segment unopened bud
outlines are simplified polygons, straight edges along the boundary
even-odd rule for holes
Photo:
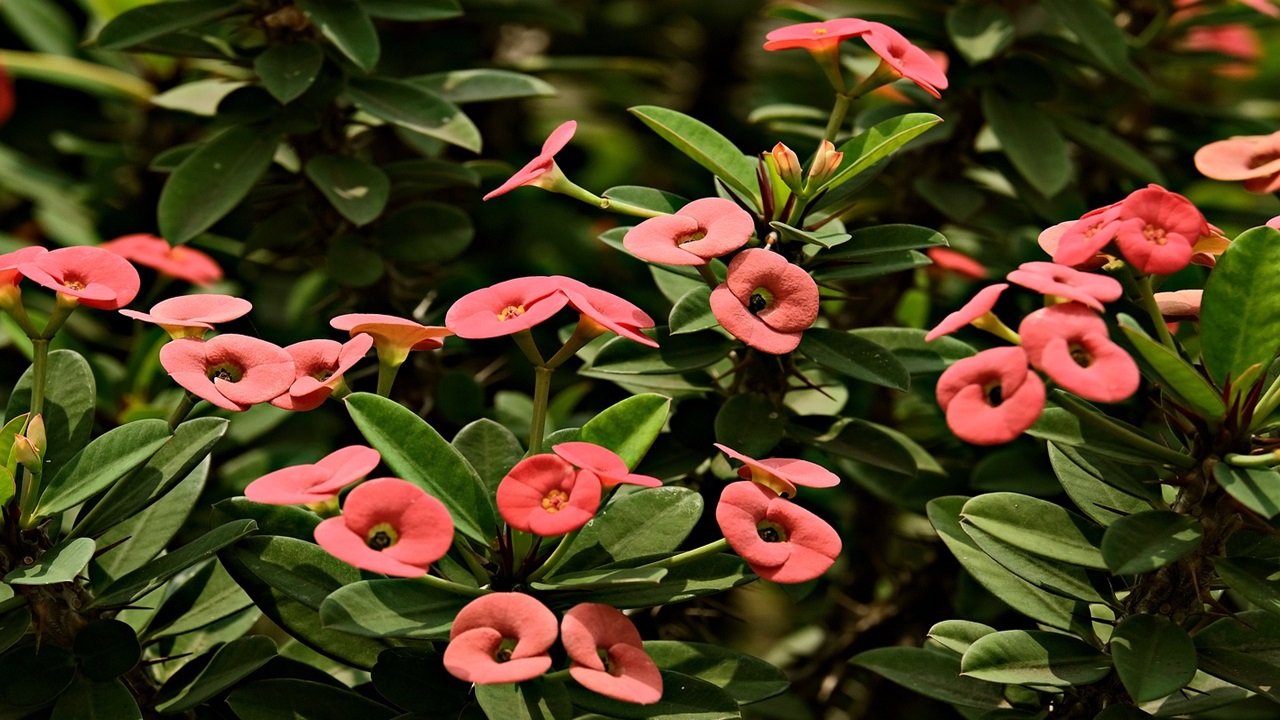
[[[42,457],[45,453],[47,448],[47,438],[45,424],[41,414],[36,414],[29,424],[25,434],[27,438]]]
[[[15,436],[14,450],[17,461],[34,474],[39,474],[42,469],[42,463],[40,454],[33,445],[30,440],[23,436]]]
[[[781,143],[777,143],[770,153],[773,159],[776,171],[785,184],[795,192],[799,192],[803,186],[802,171],[798,157],[793,151]]]
[[[842,161],[844,153],[836,150],[833,144],[829,141],[823,140],[818,150],[808,173],[810,183],[821,183],[834,174]]]

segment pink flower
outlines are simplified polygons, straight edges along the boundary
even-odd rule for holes
[[[792,351],[798,346],[802,333],[817,319],[819,296],[817,285],[807,272],[775,253],[764,249],[749,249],[739,253],[728,266],[726,282],[714,289],[709,300],[714,315],[725,329],[751,347],[771,354],[784,354]]]
[[[32,281],[58,292],[60,296],[75,298],[81,305],[104,310],[116,310],[130,303],[139,292],[140,278],[135,268],[126,260],[115,254],[97,247],[85,246],[73,246],[38,254],[18,267],[18,273]]]
[[[340,516],[324,520],[315,528],[314,535],[317,543],[336,558],[361,569],[399,577],[420,577],[449,550],[453,540],[454,525],[445,505],[416,485],[398,478],[381,478],[364,482],[347,494]]]
[[[1208,224],[1195,206],[1183,196],[1153,185],[1130,194],[1120,205],[1120,224],[1114,240],[1128,262],[1146,274],[1170,274],[1183,268],[1190,263],[1195,245],[1201,236],[1209,234]]]
[[[540,454],[528,457],[521,461],[501,480],[496,493],[496,502],[501,516],[512,528],[546,537],[562,535],[582,527],[593,517],[598,507],[601,495],[601,482],[593,472],[587,469],[577,470],[567,461],[553,454]]]
[[[1100,311],[1104,308],[1102,303],[1115,301],[1123,294],[1121,283],[1111,277],[1081,272],[1066,266],[1045,262],[1027,262],[1008,274],[1008,280],[1041,293],[1073,300]]]
[[[633,623],[618,609],[599,603],[581,603],[567,611],[561,624],[561,641],[571,662],[569,675],[588,690],[625,702],[645,705],[657,702],[663,695],[663,683],[659,669],[643,648],[643,642]]]
[[[234,411],[243,411],[255,404],[269,401],[287,390],[295,379],[294,362],[285,350],[269,342],[239,334],[222,334],[207,341],[191,338],[178,339],[161,347],[159,358],[163,367],[180,386],[219,407]]]
[[[744,463],[737,473],[740,478],[753,481],[767,487],[782,497],[795,497],[797,486],[821,488],[832,487],[838,484],[840,480],[838,476],[817,464],[804,460],[789,458],[776,458],[759,460],[746,456],[718,442],[714,445],[727,455]]]
[[[1244,181],[1245,190],[1256,193],[1271,193],[1280,191],[1280,131],[1266,136],[1239,136],[1205,145],[1196,152],[1194,159],[1197,169],[1206,176],[1214,179],[1228,181]]]
[[[133,234],[102,243],[99,247],[117,254],[126,259],[156,270],[160,273],[203,286],[211,285],[223,277],[222,269],[214,259],[205,253],[185,245],[171,246],[165,239],[149,234]]]
[[[1265,223],[1266,226],[1271,228],[1280,230],[1280,215],[1272,218]]]
[[[532,276],[505,281],[470,293],[462,297],[449,308],[445,321],[447,327],[461,338],[482,339],[509,335],[532,327],[548,319],[567,304],[568,298],[560,290],[563,280],[555,276]]]
[[[296,505],[322,502],[337,497],[340,490],[364,477],[377,466],[381,458],[377,451],[363,446],[348,446],[333,452],[315,463],[284,468],[267,474],[250,483],[245,490],[245,496],[253,502],[278,505]]]
[[[946,369],[939,378],[936,393],[939,405],[946,414],[947,424],[959,439],[978,445],[994,445],[1011,441],[1032,425],[1040,415],[1045,403],[1045,387],[1039,376],[1029,371],[1027,354],[1021,347],[1001,347],[983,351],[974,356],[959,360]]]
[[[481,684],[514,683],[536,678],[548,670],[552,661],[548,653],[558,634],[556,616],[539,601],[528,595],[515,592],[496,592],[476,598],[459,612],[452,625],[450,641],[443,654],[444,667],[454,676],[466,682]]]
[[[571,278],[556,276],[561,285],[561,290],[571,307],[579,312],[580,316],[589,322],[598,335],[606,331],[612,331],[621,336],[651,347],[658,347],[657,342],[642,334],[641,329],[655,327],[654,320],[635,305],[611,293],[591,287]]]
[[[253,308],[249,301],[231,296],[215,294],[200,294],[169,298],[154,305],[148,313],[125,309],[118,310],[121,314],[134,319],[155,324],[163,328],[175,339],[187,337],[203,337],[206,331],[213,329],[215,324],[233,321],[245,315]]]
[[[612,451],[597,445],[585,442],[567,442],[552,446],[553,453],[580,469],[589,471],[597,477],[602,487],[608,489],[620,484],[630,484],[648,487],[660,487],[663,481],[653,477],[631,473],[622,459]]]
[[[338,316],[329,321],[332,328],[348,331],[353,339],[361,333],[371,335],[381,362],[395,366],[402,364],[410,351],[420,351],[437,349],[443,346],[443,338],[454,334],[450,329],[436,326],[425,326],[411,320],[389,315],[356,313]]]
[[[950,314],[945,318],[924,337],[927,342],[950,334],[968,325],[979,318],[991,312],[1003,291],[1009,287],[1007,283],[998,283],[982,289],[960,309]]]
[[[971,257],[947,247],[934,247],[926,250],[926,254],[936,267],[953,272],[962,276],[977,280],[985,279],[988,275],[987,268]]]
[[[319,407],[337,388],[345,373],[365,356],[374,343],[373,337],[366,333],[360,333],[345,343],[324,339],[304,341],[283,348],[293,359],[295,366],[295,380],[286,392],[271,400],[271,404],[286,410],[309,411]]]
[[[23,265],[48,252],[45,248],[37,246],[30,246],[21,248],[12,252],[0,255],[0,287],[16,286],[22,278],[19,268]]]
[[[753,217],[732,201],[720,198],[703,198],[689,203],[674,214],[655,217],[642,221],[625,234],[623,241],[626,250],[637,257],[650,262],[690,266],[703,265],[711,259],[733,252],[747,243],[755,230]]]
[[[833,51],[842,40],[869,32],[871,23],[853,18],[839,18],[820,22],[800,23],[779,28],[768,33],[763,48],[768,51],[773,51],[796,48],[803,48],[812,53],[828,53]]]
[[[1280,10],[1268,0],[1239,0],[1245,4],[1257,11],[1272,17],[1280,17]]]
[[[1139,386],[1140,374],[1136,363],[1122,348],[1111,341],[1104,321],[1098,314],[1077,303],[1064,303],[1037,310],[1024,318],[1019,328],[1025,351],[1031,365],[1041,370],[1065,389],[1083,398],[1103,402],[1117,402],[1131,396]]]
[[[1158,292],[1154,294],[1154,299],[1164,319],[1171,322],[1180,320],[1199,319],[1203,289],[1189,289],[1169,292]]]
[[[1218,62],[1213,67],[1213,72],[1220,76],[1239,79],[1249,78],[1257,74],[1259,62],[1263,56],[1263,46],[1255,28],[1241,23],[1219,25],[1195,25],[1188,28],[1181,44],[1182,49],[1193,51],[1218,54],[1236,60]]]
[[[483,197],[485,201],[504,194],[520,186],[533,185],[546,187],[544,177],[558,169],[553,157],[567,145],[574,135],[577,125],[576,121],[568,121],[557,127],[545,141],[539,154],[500,186]]]
[[[1085,270],[1095,269],[1105,264],[1109,259],[1101,252],[1115,237],[1120,228],[1121,205],[1118,203],[1090,211],[1076,221],[1070,223],[1059,233],[1054,232],[1060,225],[1045,231],[1041,235],[1041,244],[1051,255],[1055,263]],[[1046,234],[1056,234],[1058,239],[1052,248],[1045,246]]]
[[[716,508],[716,520],[727,541],[735,552],[747,561],[753,571],[764,579],[786,584],[805,582],[817,578],[831,566],[840,553],[842,545],[839,533],[822,519],[764,486],[753,482],[734,482],[725,487]]]
[[[941,98],[939,90],[948,88],[948,82],[944,72],[928,53],[914,45],[894,29],[879,22],[867,22],[870,30],[861,36],[870,48],[880,56],[884,65],[903,77],[910,80],[936,98]]]

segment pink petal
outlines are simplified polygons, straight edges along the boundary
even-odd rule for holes
[[[323,484],[323,489],[336,491],[366,476],[374,470],[381,461],[380,453],[369,447],[354,445],[336,450],[315,463],[314,466],[328,473],[329,480]]]
[[[968,325],[974,320],[991,311],[995,305],[1003,291],[1009,287],[1007,283],[998,283],[982,289],[967,303],[963,307],[947,316],[924,337],[927,342],[950,334]]]
[[[1029,372],[1025,338],[1023,347],[1002,347],[985,350],[971,357],[961,359],[947,368],[939,378],[936,388],[936,397],[940,407],[945,411],[958,393],[971,386],[985,387],[999,385],[1005,398],[1017,391],[1022,385],[1035,375]]]
[[[699,225],[696,219],[680,214],[675,214],[650,218],[636,225],[625,234],[623,240],[624,248],[633,255],[645,261],[671,265],[692,266],[705,264],[707,259],[686,249],[679,243],[680,239],[699,231]]]
[[[744,559],[758,572],[757,568],[782,566],[791,555],[791,547],[786,542],[767,542],[760,537],[759,524],[766,519],[771,500],[779,497],[771,490],[753,482],[735,482],[725,486],[716,508],[716,520],[725,538],[733,550]]]
[[[532,596],[516,592],[495,592],[475,599],[459,612],[452,627],[450,637],[451,641],[463,633],[475,628],[493,628],[506,637],[520,640],[517,646],[513,651],[512,657],[531,657],[544,652],[555,642],[559,632],[559,625],[554,614],[544,605]]]
[[[265,504],[288,505],[304,504],[323,501],[336,496],[337,491],[327,491],[319,489],[330,479],[330,473],[313,465],[302,465],[282,469],[266,474],[250,483],[245,489],[244,494],[251,501]]]
[[[333,556],[357,568],[399,577],[420,577],[428,573],[426,568],[400,562],[385,553],[368,547],[364,536],[352,531],[344,522],[343,516],[324,520],[315,528],[314,535],[317,543]]]
[[[1030,364],[1037,366],[1047,344],[1055,337],[1078,338],[1096,334],[1107,335],[1106,323],[1099,314],[1077,303],[1063,303],[1034,311],[1025,317],[1019,327],[1019,331],[1022,341],[1022,347]]]
[[[1051,338],[1040,353],[1035,366],[1064,388],[1086,399],[1101,402],[1119,402],[1132,396],[1140,384],[1140,372],[1134,360],[1120,347],[1103,334],[1090,334],[1072,339],[1057,337]],[[1089,358],[1088,367],[1081,366],[1072,354],[1073,349]]]
[[[605,328],[636,342],[652,347],[659,346],[656,342],[638,331],[643,328],[651,328],[655,326],[654,321],[636,306],[621,298],[605,291],[590,287],[569,278],[563,278],[562,290],[570,306]]]
[[[497,631],[487,627],[480,627],[456,635],[445,649],[442,660],[445,667],[452,675],[464,681],[479,684],[515,683],[534,679],[550,669],[552,660],[546,653],[520,658],[512,658],[504,662],[498,662],[495,656],[504,637]]]
[[[999,406],[990,406],[985,388],[978,384],[967,385],[952,394],[946,410],[946,417],[948,425],[956,436],[967,442],[978,445],[993,445],[1008,442],[1016,438],[1037,420],[1045,404],[1045,388],[1038,375],[1028,372],[1016,391],[1004,391]]]
[[[985,279],[988,275],[987,267],[970,257],[948,247],[934,247],[926,250],[926,254],[935,266],[975,280]]]
[[[1154,298],[1161,313],[1166,321],[1173,321],[1183,319],[1198,319],[1199,315],[1203,290],[1199,289],[1191,289],[1169,292],[1159,292],[1154,294]]]
[[[590,691],[625,702],[643,705],[656,703],[662,698],[663,690],[661,673],[654,662],[641,647],[619,643],[607,650],[616,675],[574,663],[570,668],[571,677]]]
[[[1066,266],[1044,262],[1027,262],[1007,275],[1008,280],[1046,295],[1053,295],[1076,301],[1099,311],[1103,309],[1102,303],[1115,301],[1123,294],[1123,288],[1115,278],[1082,272]]]
[[[825,21],[795,24],[776,29],[767,34],[763,49],[770,51],[797,48],[801,48],[814,52],[824,52],[830,50],[842,40],[869,32],[870,24],[864,21],[852,18],[842,18]]]
[[[1194,162],[1198,170],[1207,177],[1227,181],[1237,181],[1272,177],[1280,172],[1280,132],[1265,136],[1241,136],[1211,143],[1202,147],[1195,153]]]
[[[31,261],[18,268],[22,275],[44,286],[64,294],[75,296],[86,306],[106,310],[116,310],[132,302],[140,287],[140,279],[136,270],[128,261],[109,251],[90,246],[76,246],[57,249],[37,256]],[[82,290],[74,290],[66,285],[74,282],[83,286]]]
[[[723,198],[713,197],[692,201],[677,211],[677,215],[692,217],[705,235],[702,239],[685,242],[679,248],[705,259],[719,257],[739,249],[749,241],[755,229],[754,218],[734,202]]]
[[[713,291],[710,297],[710,306],[715,317],[728,332],[749,346],[768,353],[780,355],[794,351],[799,344],[802,332],[780,332],[770,327],[749,311],[745,305],[736,298],[727,285],[722,284]]]
[[[630,619],[618,609],[600,603],[580,603],[566,612],[561,623],[561,641],[570,660],[590,668],[603,670],[604,666],[596,651],[603,649],[608,649],[618,644],[624,644],[638,648],[642,647],[642,638]]]
[[[548,319],[567,304],[568,299],[560,290],[561,280],[553,276],[535,276],[510,280],[466,294],[450,307],[446,314],[446,326],[461,338],[482,339],[504,336],[528,329]]]
[[[876,22],[869,22],[870,31],[861,36],[871,49],[879,55],[886,65],[907,79],[911,80],[936,98],[941,98],[939,91],[948,87],[948,82],[944,72],[928,53],[910,43],[905,37],[889,26]]]

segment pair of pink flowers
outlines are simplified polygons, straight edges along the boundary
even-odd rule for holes
[[[569,676],[589,690],[625,702],[650,705],[661,699],[663,691],[662,677],[654,661],[645,653],[639,632],[623,613],[607,604],[583,603],[570,608],[559,623],[552,611],[530,595],[502,591],[477,598],[461,610],[453,624],[443,659],[446,669],[461,680],[481,684],[515,683],[533,679],[548,671],[553,663],[549,651],[559,637],[570,661]]]
[[[940,98],[940,91],[949,87],[944,71],[930,55],[907,40],[901,33],[882,23],[850,18],[840,18],[821,22],[804,23],[783,27],[768,33],[764,49],[772,51],[796,48],[803,48],[819,57],[837,53],[839,43],[845,39],[860,38],[881,58],[882,66],[899,76],[911,81],[935,97]]]

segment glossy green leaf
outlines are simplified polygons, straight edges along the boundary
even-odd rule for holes
[[[825,229],[810,231],[800,229],[779,221],[770,221],[769,225],[780,234],[781,239],[809,244],[826,249],[847,242],[851,236],[847,233]]]
[[[217,560],[211,561],[188,577],[180,584],[170,584],[172,589],[157,608],[147,627],[146,636],[151,639],[181,634],[199,629],[252,606],[252,601]]]
[[[650,607],[685,601],[694,598],[720,593],[756,579],[744,561],[735,555],[717,554],[671,567],[660,582],[624,582],[606,586],[585,585],[583,589],[564,588],[544,596],[544,601],[556,608],[566,609],[580,602],[600,602],[622,609]]]
[[[141,647],[133,627],[117,619],[99,619],[86,624],[76,635],[73,647],[82,674],[93,680],[104,681],[123,676],[135,667],[142,655]]]
[[[617,499],[607,505],[581,529],[563,559],[550,574],[553,579],[560,574],[593,568],[620,561],[675,551],[690,533],[702,515],[704,503],[700,494],[688,488],[673,485],[637,491]]]
[[[483,482],[460,453],[414,412],[391,400],[368,393],[355,393],[347,398],[346,405],[355,423],[397,477],[414,483],[444,503],[449,510],[458,531],[484,545],[491,543],[496,528],[495,511],[489,494]]]
[[[1227,412],[1221,396],[1191,365],[1163,345],[1153,340],[1140,330],[1125,323],[1122,319],[1121,329],[1146,363],[1156,374],[1155,380],[1175,401],[1206,419],[1219,419]]]
[[[464,706],[470,704],[469,692],[472,685],[452,676],[443,665],[441,653],[425,649],[391,648],[381,654],[371,672],[372,682],[380,695],[403,709],[430,717],[434,714],[456,719]],[[424,692],[424,688],[430,688],[432,692]]]
[[[842,144],[838,149],[844,155],[836,172],[822,187],[834,188],[852,179],[929,129],[942,122],[942,118],[929,113],[906,113],[881,122]]]
[[[0,4],[0,18],[35,52],[71,57],[76,55],[76,48],[80,39],[76,27],[68,13],[57,5],[40,0],[7,0]]]
[[[1194,639],[1199,660],[1200,670],[1228,682],[1264,695],[1274,701],[1280,702],[1280,617],[1265,610],[1254,610],[1219,619],[1197,634]]]
[[[1174,562],[1198,548],[1203,540],[1203,529],[1199,521],[1192,517],[1165,510],[1150,510],[1118,519],[1107,528],[1101,543],[1102,555],[1107,565],[1114,574],[1131,574],[1147,572]]]
[[[29,604],[0,615],[0,654],[7,650],[21,639],[31,627],[32,616]]]
[[[279,101],[287,104],[300,96],[314,83],[320,72],[324,58],[323,53],[318,45],[308,40],[286,45],[273,45],[256,57],[254,61],[254,68],[266,89]]]
[[[1235,467],[1221,461],[1214,466],[1214,478],[1223,489],[1244,506],[1264,517],[1270,519],[1280,513],[1280,472],[1269,468],[1247,468]]]
[[[1103,532],[1089,521],[1052,502],[1016,493],[992,493],[978,496],[966,502],[961,512],[963,519],[999,540],[1032,553],[1075,565],[1099,569],[1108,568],[1099,549]]]
[[[923,253],[913,250],[880,253],[868,256],[857,262],[851,264],[825,265],[813,273],[815,279],[821,281],[844,280],[867,281],[887,275],[929,265],[933,262]]]
[[[1096,715],[1093,720],[1143,720],[1153,716],[1131,705],[1123,704],[1112,704]]]
[[[95,542],[88,538],[77,538],[56,545],[44,553],[32,565],[22,565],[4,575],[4,582],[13,585],[43,585],[70,582],[85,568],[95,551]]]
[[[731,397],[724,402],[716,416],[714,425],[716,441],[751,457],[766,457],[784,436],[785,411],[774,404],[772,400],[760,393],[742,393]]]
[[[722,689],[740,703],[745,704],[757,702],[784,692],[790,684],[786,676],[781,670],[762,660],[721,646],[705,643],[657,640],[644,642],[644,650],[660,668],[704,680]]]
[[[698,120],[676,111],[656,106],[637,106],[628,109],[632,114],[677,149],[714,174],[743,197],[749,199],[758,208],[760,204],[758,182],[756,178],[757,162],[752,158],[744,155],[727,139],[716,130]]]
[[[652,188],[640,186],[615,186],[604,191],[601,195],[607,199],[637,206],[645,209],[668,214],[676,212],[690,202],[686,198],[667,192]]]
[[[151,3],[131,9],[118,15],[102,28],[95,39],[96,46],[106,49],[121,49],[137,45],[170,33],[210,22],[229,15],[241,9],[237,0],[182,0],[175,2]]]
[[[942,234],[933,229],[907,224],[887,224],[860,228],[851,232],[849,239],[837,248],[820,253],[819,258],[823,260],[859,260],[886,253],[908,250],[917,250],[948,245],[947,240]]]
[[[1109,644],[1117,672],[1130,696],[1137,702],[1145,702],[1162,698],[1186,686],[1194,677],[1197,667],[1196,647],[1187,632],[1164,617],[1137,613],[1124,618],[1115,627]]]
[[[409,78],[409,82],[425,88],[458,105],[474,102],[482,102],[517,98],[554,96],[557,92],[554,86],[533,76],[508,70],[477,68],[476,69],[456,70]]]
[[[865,338],[842,331],[824,328],[811,328],[804,332],[798,348],[799,352],[827,369],[856,379],[899,390],[906,390],[910,383],[910,376],[905,366],[888,350]]]
[[[467,249],[475,235],[475,229],[469,216],[454,206],[438,202],[419,202],[405,206],[387,214],[376,226],[375,235],[381,244],[382,255],[391,260],[417,264],[444,263],[457,257]]]
[[[663,696],[659,702],[648,705],[638,705],[608,698],[585,689],[575,683],[569,686],[573,705],[588,711],[619,720],[733,720],[741,717],[737,702],[727,693],[709,682],[679,673],[662,670]]]
[[[243,497],[236,497],[224,500],[214,504],[214,517],[217,522],[224,522],[228,519],[251,519],[256,521],[262,535],[284,536],[309,541],[314,538],[314,529],[321,520],[315,513],[299,507],[267,505],[250,501]]]
[[[371,115],[409,130],[476,152],[480,151],[482,142],[479,131],[471,120],[455,104],[432,92],[409,82],[384,78],[351,78],[346,93],[353,102]]]
[[[259,634],[234,640],[219,648],[194,678],[188,679],[176,673],[158,692],[155,699],[157,710],[166,714],[186,712],[232,687],[277,655],[276,643],[270,638]]]
[[[909,476],[917,475],[919,467],[912,450],[886,427],[859,418],[836,418],[818,417],[814,418],[799,418],[786,426],[788,434],[806,444],[814,446],[830,454],[855,460]]]
[[[234,126],[203,145],[179,164],[170,175],[160,195],[158,207],[158,221],[161,234],[172,243],[185,243],[206,230],[237,206],[271,164],[278,142],[278,136],[260,127]],[[210,187],[217,187],[219,192],[210,192]]]
[[[1152,451],[1144,444],[1140,447],[1117,437],[1115,433],[1109,430],[1108,424],[1119,421],[1109,420],[1098,422],[1090,422],[1062,407],[1046,407],[1036,422],[1025,432],[1033,437],[1052,442],[1063,447],[1080,448],[1096,455],[1129,463],[1158,465],[1170,462],[1176,455],[1185,458],[1174,463],[1185,467],[1187,460],[1194,464],[1192,459],[1166,447],[1158,454]],[[1138,434],[1146,440],[1155,441]]]
[[[962,675],[960,658],[920,648],[906,647],[881,647],[860,653],[849,661],[866,668],[914,691],[937,700],[966,708],[993,709],[1010,707],[1001,686]]]
[[[48,446],[44,459],[44,476],[51,479],[60,471],[63,465],[89,442],[93,425],[96,402],[96,386],[93,373],[87,361],[73,350],[59,349],[49,351],[46,368],[47,378],[43,412]],[[32,371],[29,367],[14,386],[7,405],[6,419],[12,419],[21,414],[28,412],[31,399]]]
[[[53,709],[51,720],[142,720],[143,716],[132,693],[120,680],[100,682],[81,677],[75,680],[59,697]]]
[[[1205,283],[1201,309],[1201,350],[1204,363],[1212,378],[1221,386],[1228,377],[1237,378],[1256,363],[1268,367],[1280,346],[1280,314],[1275,312],[1273,300],[1280,291],[1280,231],[1265,226],[1245,231],[1229,245]]]
[[[1124,139],[1103,126],[1090,123],[1069,114],[1059,113],[1050,117],[1071,140],[1092,151],[1097,159],[1110,164],[1140,181],[1167,186],[1168,182],[1162,170],[1140,150]]]
[[[671,335],[678,335],[719,327],[719,321],[712,311],[709,304],[711,288],[702,284],[693,288],[683,295],[675,302],[669,315],[669,326]]]
[[[1111,673],[1112,665],[1110,657],[1075,637],[1053,632],[1013,630],[993,633],[976,640],[965,653],[960,664],[963,675],[996,683],[1048,686],[1067,686],[1091,684]]]
[[[1280,615],[1280,563],[1247,557],[1219,558],[1214,561],[1214,567],[1225,582],[1233,589],[1258,608]]]
[[[445,591],[413,579],[389,579],[353,582],[337,589],[327,596],[320,605],[320,618],[326,628],[367,637],[400,637],[433,640],[447,640],[454,619],[459,611],[474,598]]]
[[[50,702],[72,683],[76,667],[73,656],[62,648],[46,643],[38,647],[32,643],[20,645],[0,656],[0,707],[7,710],[32,709]]]
[[[0,505],[8,502],[14,495],[16,491],[16,486],[14,477],[17,467],[16,457],[12,452],[16,437],[22,434],[30,413],[21,413],[8,421],[0,429]],[[8,464],[9,458],[13,458],[13,465]]]
[[[1098,62],[1100,66],[1118,77],[1141,87],[1147,83],[1129,60],[1129,41],[1115,20],[1110,10],[1097,3],[1074,0],[1045,0],[1044,5],[1046,9],[1075,34],[1081,44]]]
[[[241,720],[279,720],[283,718],[305,718],[309,720],[390,720],[399,713],[390,708],[363,697],[351,691],[320,683],[289,678],[260,680],[237,688],[226,697],[226,702]]]
[[[250,520],[240,520],[221,525],[193,541],[149,564],[131,572],[111,582],[98,593],[90,608],[108,608],[126,605],[162,584],[178,572],[210,558],[220,549],[256,531],[256,524]]]
[[[994,628],[980,623],[962,620],[948,620],[937,623],[931,627],[927,635],[928,639],[959,655],[963,655],[969,646],[980,637],[996,632]]]
[[[202,494],[207,482],[211,463],[207,458],[157,501],[119,523],[112,526],[98,537],[98,545],[106,550],[89,566],[95,587],[145,565],[161,553],[181,528]]]
[[[482,418],[463,427],[454,438],[452,445],[468,462],[490,491],[495,491],[502,478],[523,458],[525,451],[519,439],[506,427],[490,419]]]
[[[1125,482],[1130,476],[1110,461],[1091,456],[1074,448],[1061,448],[1051,441],[1048,445],[1049,460],[1064,490],[1080,510],[1097,523],[1106,526],[1123,517],[1153,509],[1150,502],[1115,486],[1113,482]]]
[[[999,141],[1003,151],[1020,174],[1042,195],[1047,197],[1057,194],[1071,181],[1072,171],[1067,145],[1061,133],[1048,117],[1033,104],[1025,100],[1012,98],[993,88],[982,92],[981,100],[983,114]]]
[[[1087,603],[1105,603],[1106,601],[1095,588],[1087,574],[1082,568],[1029,552],[1001,541],[972,525],[962,521],[961,527],[982,551],[1011,572],[1038,587],[1061,596]]]
[[[537,678],[524,682],[514,683],[475,685],[476,700],[489,718],[502,718],[506,720],[571,720],[574,715],[572,703],[564,682]]]
[[[360,0],[367,14],[373,17],[405,21],[426,21],[453,18],[462,15],[463,11],[458,0]]]
[[[651,348],[622,337],[615,337],[605,343],[586,369],[596,372],[624,375],[637,374],[660,374],[677,373],[704,368],[725,358],[734,346],[733,342],[719,333],[710,331],[670,336],[666,328],[659,328],[652,337],[659,344],[659,348]]]
[[[378,35],[374,25],[358,0],[297,0],[297,4],[307,15],[310,20],[339,51],[363,70],[369,71],[377,64],[381,51]]]
[[[411,185],[425,189],[433,189],[463,186],[478,187],[480,182],[480,174],[468,166],[445,160],[417,159],[415,160],[402,160],[381,164],[382,168],[392,180],[394,185]]]
[[[49,481],[41,495],[34,511],[36,517],[48,517],[71,508],[93,497],[151,458],[171,438],[167,422],[157,419],[145,419],[124,424],[109,431],[95,439],[76,455]]]
[[[1161,700],[1143,703],[1143,710],[1158,717],[1184,716],[1233,704],[1253,696],[1252,692],[1199,670],[1185,690],[1166,697]]]
[[[390,181],[384,172],[375,166],[357,158],[328,155],[320,155],[309,160],[304,169],[305,174],[340,214],[357,226],[363,226],[377,218],[385,208],[390,192]]]
[[[359,570],[337,559],[315,543],[291,538],[275,536],[260,536],[247,539],[237,545],[234,552],[236,560],[257,577],[282,593],[314,610],[318,610],[325,598],[335,591],[359,580],[362,575]]]
[[[976,350],[964,342],[951,337],[944,337],[928,342],[924,340],[927,330],[913,328],[861,328],[850,331],[851,335],[871,341],[891,351],[911,374],[939,374],[955,361],[976,354]]]
[[[974,5],[966,4],[952,7],[946,15],[946,28],[956,48],[970,65],[978,65],[999,55],[1013,42],[1015,32],[1014,21],[1004,9],[996,5]]]

